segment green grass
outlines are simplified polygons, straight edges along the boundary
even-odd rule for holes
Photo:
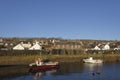
[[[120,61],[120,54],[78,54],[74,55],[70,54],[72,55],[29,55],[15,56],[0,56],[0,65],[27,65],[32,62],[34,62],[34,60],[40,57],[40,58],[44,59],[48,59],[52,61],[67,62],[81,62],[83,58],[85,58],[91,56],[94,58],[99,59],[103,59],[105,63],[106,62],[111,62]]]

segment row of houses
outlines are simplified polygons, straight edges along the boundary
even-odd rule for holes
[[[56,49],[75,49],[77,50],[78,49],[87,51],[85,50],[120,50],[120,42],[118,45],[118,42],[107,42],[109,41],[105,42],[99,42],[95,41],[97,42],[78,41],[74,40],[76,41],[70,40],[57,40],[53,39],[49,40],[33,40],[35,41],[25,40],[23,41],[19,40],[20,42],[19,44],[18,40],[15,44],[15,40],[11,41],[7,41],[2,39],[0,39],[0,50],[42,50],[43,48],[46,49],[51,49],[49,50]]]
[[[22,42],[13,47],[13,50],[42,50],[42,47],[39,42],[35,41],[37,42],[33,43],[33,46],[30,42],[26,43]]]
[[[75,44],[56,44],[54,48],[55,49],[82,49],[81,45]]]
[[[110,50],[110,48],[109,44],[107,44],[102,47],[99,45],[96,46],[92,49],[95,50]]]
[[[40,43],[36,41],[35,43],[27,42],[20,42],[20,43],[16,45],[11,48],[13,50],[42,50],[42,46],[41,43]],[[50,48],[55,49],[83,49],[82,46],[77,44],[78,45],[74,44],[75,45],[69,44],[55,44],[49,48],[50,50]],[[111,48],[109,44],[107,44],[103,46],[102,47],[99,43],[99,45],[97,45],[93,48],[87,48],[87,50],[111,50]],[[120,50],[120,47],[119,46],[112,49],[113,50]]]
[[[112,48],[110,46],[108,42],[106,45],[97,44],[99,45],[97,45],[93,48],[90,50],[120,50],[120,46],[119,46]]]

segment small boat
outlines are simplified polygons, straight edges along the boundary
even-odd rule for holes
[[[28,70],[31,72],[35,71],[39,71],[40,69],[40,71],[44,70],[42,71],[46,70],[57,69],[59,67],[59,63],[58,62],[54,62],[50,61],[48,62],[44,62],[41,64],[36,64],[35,62],[30,64],[29,65],[30,69]]]
[[[88,63],[103,63],[103,60],[99,59],[93,59],[93,57],[88,57],[90,58],[83,59],[83,62]]]

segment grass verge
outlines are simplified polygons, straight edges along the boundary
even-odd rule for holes
[[[15,56],[0,56],[0,65],[27,65],[33,62],[35,62],[33,61],[39,57],[44,59],[48,59],[52,61],[67,62],[82,62],[82,58],[83,59],[87,57],[91,56],[96,59],[103,59],[105,63],[106,62],[120,62],[120,54],[78,54],[74,55],[70,54],[72,55],[29,55]]]

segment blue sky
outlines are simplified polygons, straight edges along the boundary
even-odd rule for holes
[[[120,0],[0,0],[0,37],[47,37],[45,38],[54,37],[60,37],[66,39],[86,39],[105,40],[120,40]]]

